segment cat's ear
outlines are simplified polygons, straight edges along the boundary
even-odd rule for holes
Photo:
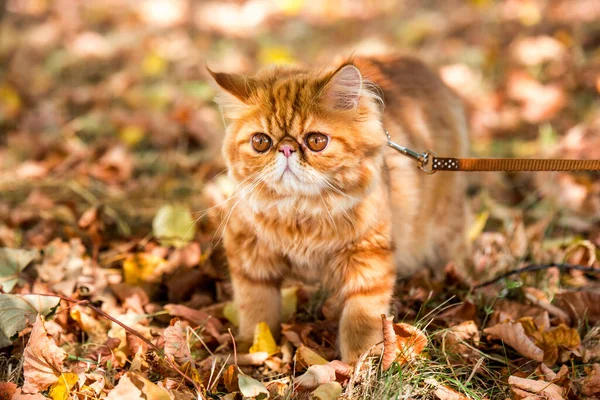
[[[327,103],[335,109],[344,110],[350,110],[358,107],[359,102],[363,86],[363,78],[358,68],[352,64],[345,64],[336,70],[327,83],[325,87],[324,98]]]
[[[248,104],[250,98],[256,86],[256,83],[254,79],[238,74],[233,74],[213,71],[207,66],[207,70],[221,89],[232,95],[243,103]]]

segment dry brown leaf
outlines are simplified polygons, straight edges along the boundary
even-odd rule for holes
[[[479,355],[472,347],[465,344],[464,342],[473,342],[474,345],[478,345],[480,340],[479,331],[474,321],[465,321],[446,330],[441,333],[444,352],[451,355],[455,355],[465,359],[474,359]]]
[[[40,393],[31,394],[27,394],[23,393],[21,388],[17,388],[17,389],[13,396],[8,400],[47,400],[47,397],[43,395]]]
[[[175,324],[165,329],[163,336],[165,342],[164,349],[166,355],[172,357],[177,363],[182,364],[193,361],[187,341],[185,330],[182,326],[181,321],[176,321]]]
[[[509,377],[508,382],[514,392],[521,395],[524,391],[529,396],[534,395],[543,396],[542,398],[550,400],[564,400],[565,391],[566,390],[552,383],[540,380],[536,380],[518,377],[513,375]]]
[[[129,374],[125,374],[119,379],[118,383],[108,394],[105,398],[107,400],[120,400],[124,399],[133,400],[141,400],[143,399],[141,390],[136,387],[129,377]]]
[[[494,306],[494,312],[487,327],[491,327],[499,323],[506,322],[506,320],[517,320],[524,317],[532,317],[538,326],[549,326],[549,324],[547,312],[543,309],[539,307],[531,305],[528,305],[504,299],[499,299]],[[548,325],[545,325],[547,321]]]
[[[400,354],[397,360],[402,364],[407,363],[419,355],[423,350],[427,344],[427,338],[424,333],[414,326],[404,323],[394,324],[394,330],[396,334],[397,344]]]
[[[386,317],[383,313],[381,316],[382,321],[383,337],[383,345],[382,368],[385,372],[392,364],[395,360],[397,356],[398,351],[397,340],[396,335],[394,330],[393,317]]]
[[[39,314],[33,326],[30,338],[24,351],[24,363],[23,367],[25,380],[23,388],[23,393],[37,393],[44,390],[57,381],[62,372],[63,366],[63,361],[66,356],[66,352],[57,346],[54,341],[44,328],[44,323],[42,318]]]
[[[459,323],[476,319],[477,309],[476,305],[472,301],[466,300],[461,303],[451,307],[439,315],[438,319],[448,324]]]
[[[600,395],[600,364],[595,364],[591,367],[586,368],[587,375],[583,381],[581,389],[581,393],[587,396],[596,396]]]
[[[309,367],[306,372],[295,379],[295,384],[307,390],[313,390],[322,384],[330,382],[343,382],[350,378],[353,371],[352,367],[347,364],[337,360],[335,360],[323,365],[314,365]]]
[[[308,368],[306,372],[295,379],[295,384],[303,388],[308,390],[312,390],[316,389],[319,385],[329,382],[336,381],[336,370],[328,364],[326,365],[314,365]]]
[[[0,400],[11,400],[17,389],[17,385],[11,382],[0,382]]]
[[[537,288],[529,287],[524,287],[523,290],[525,297],[529,300],[535,305],[545,310],[550,314],[558,318],[566,324],[569,325],[571,324],[571,319],[569,315],[564,311],[558,307],[551,304],[544,293]]]
[[[235,392],[239,391],[238,378],[238,369],[235,365],[230,365],[225,371],[223,375],[223,383],[228,392]]]
[[[590,324],[594,324],[600,321],[600,292],[584,291],[567,291],[562,293],[557,294],[555,298],[561,303],[563,309],[566,309],[576,321],[582,321],[587,320]]]
[[[440,383],[434,378],[428,378],[424,382],[435,387],[436,389],[434,393],[436,397],[440,400],[468,400],[469,398],[464,395],[457,392],[453,389],[447,386]]]
[[[237,364],[240,366],[258,366],[263,365],[269,356],[269,352],[258,352],[254,353],[248,353],[238,354],[237,359]],[[230,356],[229,363],[233,363],[235,358],[231,357]]]
[[[544,360],[544,353],[526,334],[523,325],[519,322],[503,322],[505,323],[498,324],[490,328],[486,328],[484,332],[502,340],[504,342],[516,350],[522,355],[533,360],[541,362]]]

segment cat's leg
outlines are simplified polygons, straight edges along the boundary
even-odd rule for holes
[[[383,340],[381,320],[381,314],[388,315],[394,287],[396,272],[393,261],[393,250],[389,248],[373,247],[368,245],[363,248],[353,250],[341,256],[342,261],[333,266],[333,276],[328,286],[333,286],[332,290],[341,313],[339,325],[339,344],[342,361],[347,362],[353,362],[363,353]]]
[[[227,255],[234,295],[234,302],[238,312],[239,326],[238,339],[245,345],[252,342],[256,325],[261,322],[266,322],[275,338],[277,339],[280,332],[280,316],[281,302],[280,287],[283,279],[285,262],[271,251],[260,244],[255,238],[249,237],[249,233],[239,231],[235,237],[232,232],[225,236],[225,248]]]
[[[239,327],[239,340],[248,343],[252,342],[256,325],[261,322],[266,322],[275,338],[279,337],[280,329],[280,313],[281,305],[280,284],[280,280],[257,280],[238,270],[238,272],[232,273],[231,277],[234,291],[234,302],[238,311]]]

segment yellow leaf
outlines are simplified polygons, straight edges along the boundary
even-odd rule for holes
[[[338,399],[341,395],[343,389],[340,383],[335,381],[333,382],[329,382],[321,384],[312,392],[312,398],[320,400],[333,400]]]
[[[223,310],[223,314],[225,318],[235,326],[239,326],[239,320],[237,310],[237,308],[233,302],[227,302],[224,307]]]
[[[281,317],[282,321],[287,321],[293,317],[297,310],[297,293],[298,287],[290,287],[281,289],[282,302]]]
[[[155,53],[151,53],[146,55],[142,62],[142,70],[145,75],[151,77],[155,77],[163,74],[167,67],[167,63],[165,59]]]
[[[489,211],[485,211],[478,214],[475,221],[471,226],[468,232],[468,237],[470,241],[474,241],[478,237],[481,235],[489,218]]]
[[[260,50],[259,57],[260,62],[264,65],[272,65],[270,64],[281,65],[292,64],[295,60],[294,58],[287,48],[283,47],[274,46],[270,47],[266,47]]]
[[[143,127],[136,125],[127,125],[120,130],[119,135],[120,139],[126,144],[132,147],[136,145],[144,138],[145,132]]]
[[[49,396],[51,398],[54,400],[65,400],[69,398],[69,392],[78,381],[79,378],[77,374],[69,372],[65,372],[59,377],[57,382],[50,387]]]
[[[286,14],[290,16],[293,16],[299,14],[303,6],[304,1],[302,0],[280,0],[278,3],[281,10]]]
[[[270,330],[268,326],[265,322],[259,322],[255,328],[253,344],[249,350],[249,353],[266,352],[270,355],[278,352],[279,350]]]
[[[307,347],[302,346],[297,349],[295,354],[295,358],[296,366],[297,370],[307,368],[313,365],[324,365],[328,363],[328,361],[314,351]]]
[[[0,110],[3,110],[5,114],[10,117],[13,117],[21,111],[22,103],[21,99],[19,95],[14,89],[9,86],[0,86]]]
[[[155,282],[160,275],[155,272],[167,262],[162,258],[148,253],[136,253],[127,257],[123,264],[125,283],[132,285],[138,285],[144,282]]]

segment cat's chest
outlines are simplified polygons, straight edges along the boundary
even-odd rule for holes
[[[287,258],[294,267],[301,268],[305,266],[322,266],[330,256],[346,246],[352,235],[344,230],[344,222],[333,219],[314,217],[310,218],[298,216],[298,217],[291,216],[284,218],[263,217],[259,215],[254,219],[256,232],[259,239],[275,252]]]

